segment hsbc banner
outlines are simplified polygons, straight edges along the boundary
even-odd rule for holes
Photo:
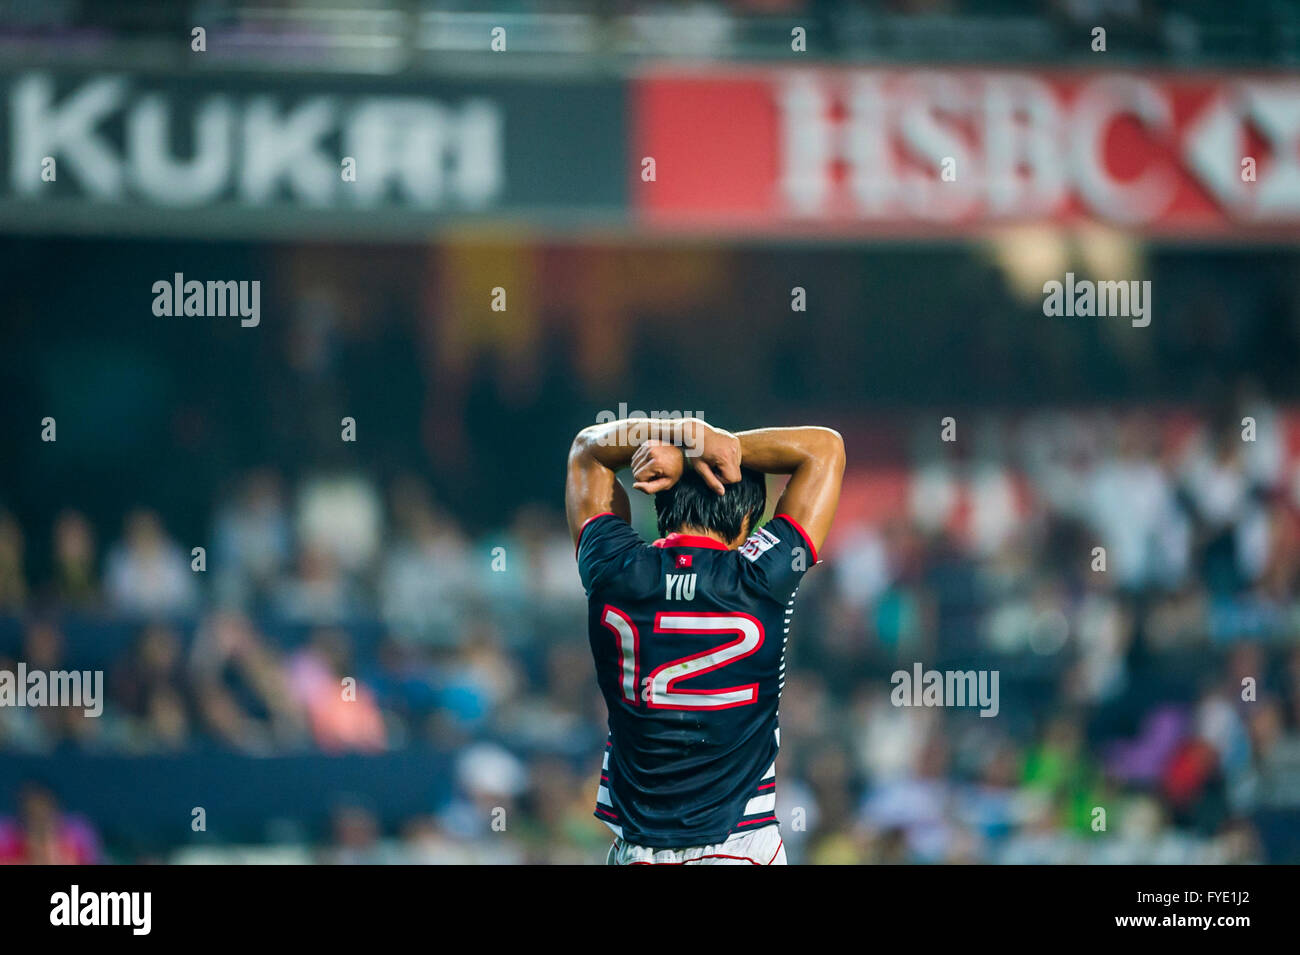
[[[1228,234],[1295,241],[1300,238],[1300,80],[1277,75],[1013,72],[1009,70],[777,70],[650,73],[633,90],[635,156],[654,156],[657,181],[638,185],[633,194],[642,222],[663,228],[934,236],[1011,223],[1091,221],[1158,236],[1216,237]]]
[[[538,83],[489,79],[471,82],[343,77],[157,76],[118,73],[56,74],[36,71],[0,74],[0,156],[0,227],[9,230],[131,231],[184,233],[419,234],[456,220],[567,217],[624,219],[627,193],[624,85],[610,80]]]

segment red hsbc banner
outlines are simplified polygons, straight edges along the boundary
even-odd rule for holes
[[[707,71],[684,75],[678,70],[642,74],[632,89],[634,157],[654,157],[654,181],[643,181],[640,164],[631,194],[642,223],[668,228],[934,235],[1003,224],[1097,222],[1152,235],[1218,237],[1231,234],[1300,240],[1300,80],[1280,75],[1019,72],[994,70],[917,70],[775,69]]]

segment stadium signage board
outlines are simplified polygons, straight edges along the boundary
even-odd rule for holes
[[[1096,222],[1143,233],[1192,236],[1300,235],[1300,82],[1278,75],[1023,72],[931,69],[883,70],[814,69],[708,70],[685,74],[673,67],[645,74],[633,92],[639,150],[656,158],[661,177],[656,189],[635,192],[644,223],[667,228],[774,228],[831,232],[938,235],[999,224]]]
[[[0,225],[20,232],[33,227],[205,233],[273,230],[317,234],[318,228],[420,233],[452,220],[546,215],[556,210],[598,216],[625,209],[622,143],[622,87],[615,81],[583,81],[538,86],[515,80],[460,82],[293,77],[161,76],[100,73],[73,76],[34,71],[0,75],[0,150],[6,172],[0,182]]]
[[[1157,238],[1294,240],[1300,236],[1300,82],[1279,74],[734,67],[685,68],[648,67],[626,78],[421,78],[18,70],[0,75],[0,230],[255,237],[418,238],[464,224],[800,237],[966,237],[1004,226],[1099,224]],[[644,156],[656,160],[653,181],[641,179]]]

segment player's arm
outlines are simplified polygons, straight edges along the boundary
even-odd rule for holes
[[[672,446],[672,455],[679,459],[678,469],[668,486],[675,482],[688,460],[718,494],[725,493],[724,484],[739,481],[740,448],[736,437],[697,418],[680,419],[626,419],[590,426],[580,431],[573,441],[568,458],[566,485],[566,512],[570,530],[576,546],[584,523],[598,514],[609,512],[630,522],[630,507],[626,493],[615,477],[618,471],[631,465],[634,456],[643,445]],[[667,458],[666,467],[673,469],[673,458]]]
[[[743,465],[765,473],[790,474],[791,478],[777,504],[775,513],[788,515],[802,527],[816,549],[820,550],[829,532],[838,503],[846,458],[843,440],[838,432],[824,427],[761,428],[737,433]]]

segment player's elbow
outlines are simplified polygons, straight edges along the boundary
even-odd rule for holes
[[[816,456],[821,463],[840,473],[844,471],[846,460],[845,446],[842,435],[833,428],[818,428],[818,444]]]
[[[592,449],[598,442],[598,426],[592,425],[584,428],[578,432],[572,441],[569,456],[571,462],[590,456]]]

